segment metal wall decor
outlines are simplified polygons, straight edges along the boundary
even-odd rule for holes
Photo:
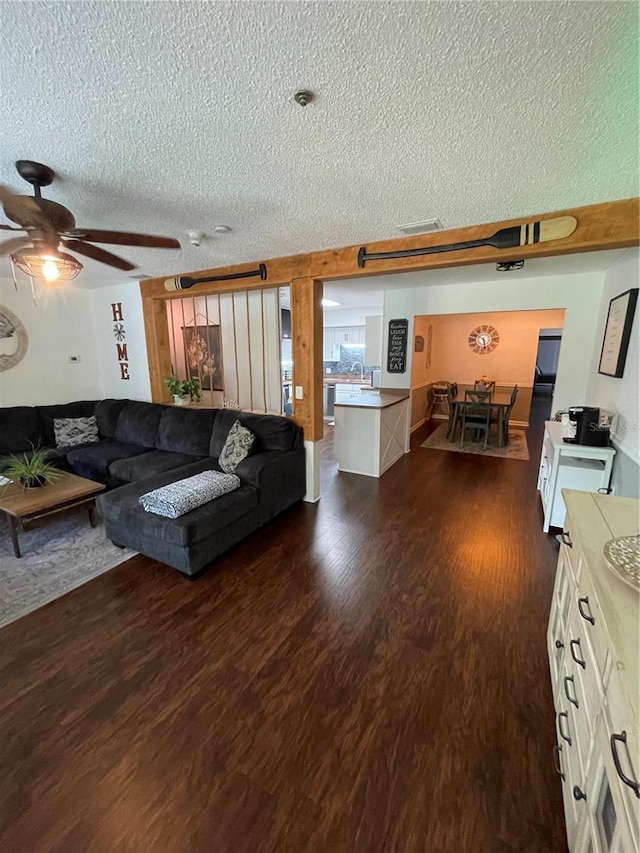
[[[0,372],[6,371],[16,366],[24,357],[28,348],[28,336],[25,327],[16,315],[6,307],[0,305]]]
[[[469,249],[485,246],[491,246],[498,249],[509,249],[564,238],[572,234],[577,226],[577,219],[571,215],[547,220],[543,220],[502,229],[489,237],[449,244],[388,252],[366,253],[366,247],[360,247],[358,254],[358,267],[363,268],[368,261],[410,257]]]
[[[249,271],[217,276],[207,276],[199,278],[194,278],[190,276],[180,276],[164,280],[164,289],[170,292],[188,289],[196,284],[208,282],[223,281],[255,277],[259,277],[264,282],[267,278],[267,272],[265,263],[260,263],[257,269]]]
[[[500,336],[496,328],[490,325],[484,324],[473,329],[468,336],[468,346],[476,353],[482,355],[493,351],[498,345],[500,340]]]

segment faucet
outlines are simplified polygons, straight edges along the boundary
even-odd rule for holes
[[[350,373],[351,372],[353,372],[357,365],[360,369],[360,380],[363,381],[364,379],[364,366],[361,362],[357,361],[356,361],[352,364],[351,369]]]

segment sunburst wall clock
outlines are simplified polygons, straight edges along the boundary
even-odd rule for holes
[[[474,353],[481,355],[490,353],[498,346],[500,339],[499,333],[495,327],[486,324],[478,326],[471,331],[468,337],[468,345]]]
[[[16,366],[24,357],[28,348],[28,337],[25,327],[16,315],[7,308],[0,305],[0,372],[6,371]]]

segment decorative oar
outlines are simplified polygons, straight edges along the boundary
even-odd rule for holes
[[[187,276],[180,276],[165,280],[164,284],[165,290],[170,291],[187,289],[199,283],[232,280],[259,276],[262,281],[266,280],[267,276],[266,264],[260,263],[257,269],[245,272],[216,276],[207,276],[200,278],[194,278]]]
[[[367,261],[409,257],[455,251],[485,246],[491,246],[500,250],[515,248],[532,244],[565,238],[574,232],[577,226],[577,219],[572,216],[565,216],[501,229],[489,237],[466,241],[457,243],[386,252],[372,253],[368,254],[365,247],[360,248],[358,255],[358,265],[361,269]]]

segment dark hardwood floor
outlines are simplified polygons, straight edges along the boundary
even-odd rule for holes
[[[541,532],[541,513],[535,488],[541,426],[529,429],[530,463],[419,448],[429,428],[417,431],[410,452],[379,480],[337,473],[326,440],[320,504],[297,506],[238,547],[195,582],[140,556],[0,631],[0,849],[5,853],[368,853],[553,853],[566,850],[560,784],[551,764],[554,722],[545,640],[557,552],[557,541]]]

